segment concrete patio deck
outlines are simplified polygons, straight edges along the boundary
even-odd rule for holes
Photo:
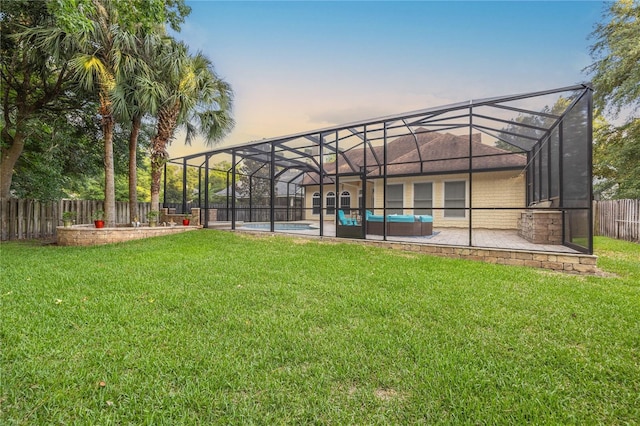
[[[562,245],[548,245],[531,243],[518,236],[517,231],[512,230],[474,229],[472,235],[473,241],[472,248],[486,248],[509,249],[527,251],[561,253],[580,253],[570,248]],[[454,228],[434,228],[434,235],[427,237],[410,237],[388,236],[386,241],[419,244],[469,247],[469,234],[468,229]],[[314,224],[318,229],[308,230],[294,230],[274,231],[277,233],[298,235],[319,236],[319,224],[316,222],[301,221],[292,223],[305,223]],[[336,237],[336,228],[334,223],[325,222],[323,228],[323,237]],[[209,222],[209,227],[217,229],[231,229],[231,222]],[[237,231],[270,232],[267,230],[243,229],[243,222],[236,222]],[[383,241],[383,236],[367,234],[366,240],[377,241]]]

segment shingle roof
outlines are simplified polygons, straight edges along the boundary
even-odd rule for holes
[[[422,129],[417,129],[415,137],[411,135],[402,136],[387,143],[387,176],[402,175],[438,174],[462,172],[467,172],[469,168],[469,137],[455,135],[448,133],[427,132]],[[472,166],[474,171],[479,171],[509,169],[523,169],[526,164],[526,157],[521,154],[514,153],[481,143],[481,134],[473,134],[471,145],[473,156]],[[338,154],[338,174],[352,174],[359,173],[364,164],[363,148],[349,150],[343,154]],[[383,173],[383,146],[376,146],[366,150],[367,177],[381,177]],[[304,179],[302,185],[319,184],[318,174],[308,173]],[[332,175],[336,173],[336,162],[324,163],[325,174]]]

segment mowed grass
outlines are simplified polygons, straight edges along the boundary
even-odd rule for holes
[[[81,248],[43,246],[33,243],[1,244],[0,325],[0,424],[425,424],[637,424],[640,420],[640,245],[601,238],[596,240],[600,266],[612,276],[586,277],[434,257],[349,244],[335,244],[284,237],[256,237],[210,230],[101,247]]]

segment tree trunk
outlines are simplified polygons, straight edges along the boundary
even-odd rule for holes
[[[168,159],[168,154],[166,147],[172,136],[177,124],[177,120],[180,107],[180,103],[176,102],[171,108],[164,107],[159,110],[157,116],[157,131],[151,142],[151,210],[159,210],[159,202],[160,182],[164,165]]]
[[[132,128],[129,141],[129,207],[130,215],[129,219],[131,223],[136,219],[140,221],[138,209],[137,188],[137,144],[141,123],[141,115],[136,115],[132,120]]]
[[[163,169],[162,165],[157,165],[156,159],[152,158],[151,164],[151,210],[159,210],[159,201],[160,183]]]
[[[17,131],[13,138],[11,145],[8,149],[2,149],[2,157],[0,163],[0,198],[9,198],[14,168],[23,151],[25,137],[24,133]]]
[[[102,115],[102,130],[104,137],[104,219],[106,227],[112,227],[116,226],[116,192],[115,177],[113,155],[113,133],[114,121],[112,115]]]

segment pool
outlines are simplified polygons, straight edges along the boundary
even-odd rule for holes
[[[315,230],[319,229],[317,225],[305,223],[285,223],[279,222],[274,224],[274,230],[279,231],[296,231]],[[270,231],[270,223],[244,223],[241,228],[248,229]]]

